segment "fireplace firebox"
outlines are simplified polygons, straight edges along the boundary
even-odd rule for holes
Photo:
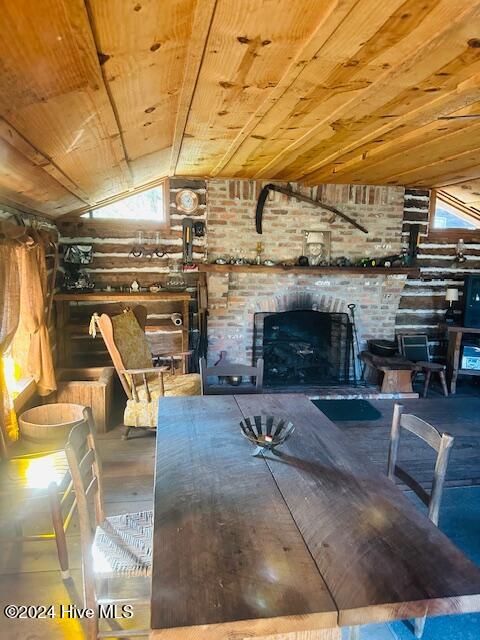
[[[263,330],[262,353],[264,360],[264,384],[271,387],[313,385],[328,385],[345,384],[352,381],[353,373],[352,369],[353,337],[352,326],[348,315],[344,313],[331,313],[312,310],[294,310],[279,313],[263,314]]]

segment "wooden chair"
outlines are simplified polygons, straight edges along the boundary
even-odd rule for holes
[[[256,366],[251,366],[240,364],[221,363],[215,366],[207,367],[205,358],[200,358],[200,370],[202,389],[202,395],[222,395],[246,393],[262,393],[263,387],[263,377],[264,363],[263,359],[259,358]],[[236,385],[229,384],[228,377],[245,378],[255,378],[255,384],[248,383]],[[219,378],[218,384],[209,384],[208,377],[215,377]]]
[[[424,399],[427,395],[430,381],[432,373],[438,373],[444,395],[448,397],[448,392],[445,373],[447,368],[443,364],[431,362],[428,341],[428,336],[425,334],[419,334],[417,335],[402,335],[398,336],[399,350],[409,360],[416,363],[422,370],[425,376],[423,395]]]
[[[192,352],[156,354],[152,356],[145,333],[147,311],[145,307],[139,305],[132,309],[112,317],[106,314],[92,316],[92,325],[98,325],[120,380],[127,396],[127,403],[124,414],[125,433],[123,437],[127,439],[132,426],[147,429],[156,429],[159,397],[168,396],[201,395],[200,375],[196,374],[188,374],[174,375],[173,365],[175,357],[187,358]],[[167,360],[169,365],[154,367],[152,358],[158,361]]]
[[[387,472],[388,478],[394,481],[395,475],[410,488],[422,501],[428,508],[428,518],[438,527],[439,512],[448,463],[454,439],[449,433],[440,433],[435,427],[414,415],[402,413],[403,408],[402,404],[395,403],[391,431]],[[402,428],[420,438],[437,452],[432,488],[430,494],[409,474],[397,465],[397,461],[401,430]],[[426,617],[415,619],[415,637],[422,638]]]
[[[6,514],[19,513],[19,517],[13,517],[10,523],[15,531],[13,535],[1,537],[0,542],[10,542],[19,543],[33,541],[48,541],[55,540],[62,579],[67,580],[70,576],[66,534],[76,507],[73,486],[64,450],[48,453],[32,454],[11,458],[0,466],[0,510]],[[53,531],[42,533],[24,534],[24,524],[30,524],[33,503],[39,501],[43,502],[48,500],[49,504]]]
[[[96,450],[93,425],[93,416],[90,408],[85,408],[84,413],[85,421],[74,427],[70,433],[65,449],[76,496],[79,519],[84,593],[84,605],[98,613],[98,606],[100,599],[103,606],[109,603],[125,603],[125,597],[116,599],[101,597],[102,587],[117,578],[122,586],[128,578],[140,577],[147,581],[151,573],[152,554],[153,512],[149,511],[106,517],[104,511],[101,466]],[[148,635],[148,630],[104,632],[99,631],[98,616],[87,620],[87,640],[96,640],[103,637],[129,637],[137,635]],[[94,526],[92,526],[88,501],[93,496],[94,510]],[[136,599],[136,602],[148,603],[150,598]]]

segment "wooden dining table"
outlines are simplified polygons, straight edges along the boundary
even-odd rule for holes
[[[480,611],[480,570],[384,475],[377,472],[366,458],[356,453],[355,442],[301,394],[248,395],[163,398],[159,405],[155,476],[153,564],[151,607],[151,640],[241,640],[248,638],[292,640],[335,640],[341,638],[341,627],[419,617]],[[276,454],[252,457],[255,448],[242,434],[239,423],[245,416],[266,415],[289,418],[295,425],[294,433]]]

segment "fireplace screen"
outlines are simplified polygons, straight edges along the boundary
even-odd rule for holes
[[[343,313],[329,313],[310,310],[297,310],[267,315],[264,319],[263,334],[264,382],[267,386],[318,385],[341,384],[350,382],[353,373],[351,369],[352,362],[353,340],[352,327],[348,315]]]

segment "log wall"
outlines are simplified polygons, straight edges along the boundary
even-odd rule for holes
[[[402,295],[396,320],[396,333],[428,333],[432,354],[438,359],[444,359],[446,351],[446,335],[444,317],[448,304],[444,299],[447,287],[459,288],[459,302],[454,305],[459,324],[461,320],[461,314],[463,291],[463,278],[470,273],[480,273],[480,231],[477,239],[464,237],[466,262],[459,264],[456,260],[456,252],[457,240],[452,240],[448,233],[429,237],[430,194],[429,190],[413,189],[405,189],[404,223],[403,230],[406,239],[411,224],[416,223],[421,225],[422,229],[417,262],[420,269],[420,278],[408,278]]]
[[[164,285],[172,269],[181,264],[183,256],[182,247],[182,220],[187,215],[179,211],[176,205],[176,196],[179,190],[188,187],[198,194],[199,206],[192,218],[206,221],[206,186],[204,180],[188,180],[181,178],[171,178],[169,192],[170,226],[167,230],[152,223],[141,221],[137,224],[133,222],[105,221],[86,218],[66,219],[58,223],[61,246],[76,244],[93,244],[93,263],[85,268],[98,289],[104,289],[108,285],[116,289],[128,289],[135,279],[144,288],[157,284]],[[92,313],[114,313],[119,312],[119,306],[103,305],[96,303],[83,302],[71,305],[72,320],[79,326],[79,334],[72,342],[72,351],[75,355],[78,366],[98,366],[111,362],[101,336],[93,341],[85,330]],[[174,330],[173,325],[169,326],[170,314],[181,310],[178,303],[146,303],[149,314],[148,323],[158,325],[165,324],[165,329],[147,333],[153,350],[181,350],[181,329]],[[183,273],[191,295],[190,314],[190,346],[195,347],[198,339],[197,318],[197,291],[198,273]],[[146,251],[157,247],[166,254],[161,257],[145,258],[134,258],[129,255],[136,241],[138,231],[142,231]],[[193,260],[202,262],[206,256],[206,238],[194,238]],[[159,243],[156,243],[157,232]]]

